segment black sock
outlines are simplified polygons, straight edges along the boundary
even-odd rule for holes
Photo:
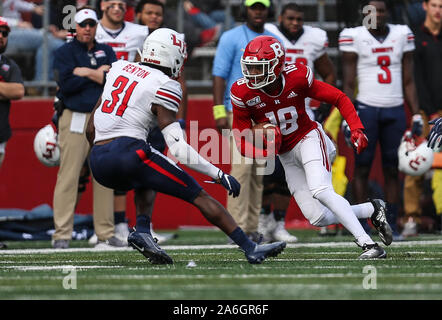
[[[271,212],[271,205],[264,205],[264,207],[263,205],[260,213],[265,215],[269,215]]]
[[[125,215],[125,211],[115,211],[114,214],[114,224],[124,223],[126,222]]]
[[[135,228],[137,232],[146,233],[151,234],[150,229],[150,223],[151,221],[149,216],[144,215],[140,215],[136,217],[136,226]]]
[[[286,210],[275,210],[273,211],[274,215],[275,221],[284,221],[285,219],[286,214]]]
[[[229,236],[236,244],[244,250],[246,254],[251,252],[255,249],[256,243],[255,243],[249,239],[240,227],[237,227]]]
[[[393,203],[386,203],[387,213],[387,221],[391,227],[393,232],[396,233],[398,232],[397,225],[398,205]]]

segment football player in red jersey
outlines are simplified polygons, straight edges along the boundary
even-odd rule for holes
[[[320,124],[310,119],[305,110],[305,98],[310,97],[336,106],[351,128],[351,140],[358,154],[366,148],[368,141],[364,133],[364,128],[349,98],[341,91],[328,84],[314,79],[313,73],[309,67],[302,64],[292,64],[284,67],[285,49],[276,38],[269,36],[259,36],[248,43],[241,59],[241,66],[244,77],[233,84],[231,90],[231,99],[233,106],[233,129],[238,149],[244,156],[267,157],[267,151],[256,147],[245,139],[243,134],[237,133],[252,127],[252,121],[256,123],[269,122],[279,126],[282,136],[282,143],[278,155],[285,170],[288,186],[303,214],[312,224],[318,227],[341,223],[354,235],[355,242],[364,250],[359,259],[376,258],[386,258],[386,251],[372,240],[362,227],[358,219],[369,218],[377,229],[382,241],[388,246],[392,240],[392,233],[385,216],[385,206],[382,200],[376,199],[351,207],[346,199],[335,193],[332,183],[331,163],[335,154],[335,149],[333,144],[324,132]]]

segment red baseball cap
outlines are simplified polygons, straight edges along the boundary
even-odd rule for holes
[[[10,28],[6,20],[2,17],[0,17],[0,27],[5,27],[8,31],[9,33],[10,29]]]

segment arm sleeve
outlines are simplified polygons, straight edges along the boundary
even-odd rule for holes
[[[181,127],[178,122],[174,122],[162,129],[162,133],[172,155],[177,158],[179,162],[198,172],[202,173],[211,177],[215,179],[219,178],[220,169],[213,165],[205,159],[194,149],[185,141]]]
[[[223,34],[218,44],[213,65],[212,74],[213,76],[217,76],[226,79],[229,77],[233,64],[234,50],[234,41],[229,41],[229,37],[225,34]]]
[[[360,129],[365,129],[361,122],[351,101],[342,91],[328,84],[318,80],[314,80],[308,92],[308,96],[310,97],[336,106],[343,117],[347,122],[351,130]]]
[[[20,68],[18,66],[14,61],[10,60],[9,61],[11,68],[10,76],[8,80],[8,82],[13,83],[19,83],[23,84],[23,80]]]
[[[409,27],[405,25],[403,27],[404,29],[404,33],[406,38],[403,52],[407,52],[415,50],[415,42],[414,44],[415,37],[413,33]]]
[[[328,40],[327,33],[321,29],[317,29],[317,38],[315,42],[315,46],[313,56],[313,61],[317,60],[319,58],[326,53],[326,49],[328,46]]]
[[[340,33],[339,38],[339,50],[345,52],[352,52],[357,53],[357,49],[356,49],[354,41],[355,39],[355,34],[354,30],[349,28],[346,28]]]

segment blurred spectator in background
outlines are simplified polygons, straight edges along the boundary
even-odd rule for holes
[[[4,55],[4,53],[8,45],[8,36],[10,32],[10,28],[6,20],[0,17],[0,169],[4,158],[6,145],[12,134],[9,122],[9,115],[11,100],[17,100],[23,98],[24,94],[24,89],[22,77],[20,69],[14,61]]]
[[[243,77],[240,62],[244,49],[251,40],[260,35],[274,35],[263,28],[269,16],[271,0],[245,0],[242,6],[241,16],[245,19],[245,23],[223,33],[218,44],[213,65],[213,92],[214,102],[213,113],[217,128],[221,133],[223,129],[231,129],[233,117],[230,90],[233,83]],[[242,186],[242,191],[237,198],[229,197],[227,201],[227,208],[237,223],[252,240],[259,243],[262,239],[262,234],[258,234],[258,224],[262,201],[263,185],[263,175],[257,174],[261,165],[255,160],[245,159],[238,151],[232,139],[230,145],[232,166],[230,174],[236,178]]]
[[[185,0],[183,3],[184,9],[196,26],[202,28],[203,30],[200,34],[201,41],[200,46],[210,45],[214,45],[223,31],[233,28],[235,22],[233,17],[229,17],[229,25],[225,25],[226,19],[225,8],[219,0]]]
[[[353,183],[353,193],[356,203],[363,203],[369,197],[368,188],[368,179],[375,155],[378,140],[381,148],[383,174],[385,182],[384,190],[387,209],[387,219],[393,230],[393,236],[394,240],[400,240],[401,236],[398,232],[397,225],[400,191],[397,151],[406,128],[406,116],[404,106],[404,96],[412,114],[412,133],[420,136],[422,128],[422,118],[420,114],[413,73],[413,66],[414,36],[408,26],[387,24],[388,14],[386,0],[365,1],[362,5],[368,4],[376,7],[376,25],[370,25],[344,29],[339,35],[339,48],[342,52],[343,63],[344,91],[353,101],[366,131],[369,142],[367,149],[359,155],[355,153],[355,163]],[[358,83],[358,92],[355,100],[356,83]]]
[[[60,149],[60,164],[53,199],[55,231],[52,244],[54,248],[68,248],[72,235],[74,213],[78,196],[78,188],[80,172],[89,153],[90,147],[85,135],[85,128],[91,112],[102,92],[105,80],[105,75],[116,58],[114,51],[108,45],[96,43],[95,38],[98,20],[95,11],[87,7],[78,10],[75,16],[76,30],[76,37],[55,51],[54,58],[54,72],[59,89],[57,95],[64,107],[58,122],[58,141]],[[93,179],[93,208],[94,228],[101,246],[108,247],[121,247],[127,245],[114,235],[113,211],[113,191],[102,186]]]
[[[422,4],[423,0],[389,0],[387,3],[389,7],[391,14],[390,21],[394,24],[407,24],[412,27],[416,27],[421,25],[425,19],[425,12],[423,9]]]
[[[36,29],[30,22],[22,20],[21,13],[24,12],[32,12],[40,16],[43,16],[43,6],[21,0],[5,0],[3,3],[3,16],[9,24],[11,28],[9,39],[8,54],[24,51],[34,50],[36,54],[35,57],[35,71],[33,80],[38,81],[42,80],[43,72],[43,45],[44,29]],[[64,41],[56,37],[60,35],[54,29],[50,29],[51,33],[48,33],[48,55],[49,59],[48,68],[48,79],[53,81],[53,52],[65,43]]]
[[[426,15],[424,23],[418,27],[414,28],[416,49],[414,59],[414,71],[419,102],[423,114],[424,128],[422,136],[424,138],[428,136],[429,131],[428,120],[432,120],[442,116],[442,92],[441,88],[442,78],[442,0],[425,0],[422,5]],[[419,218],[422,214],[422,209],[421,198],[423,194],[424,175],[420,176],[412,176],[406,175],[404,182],[404,210],[406,217],[406,222],[402,234],[405,237],[419,234],[418,233],[420,219]],[[432,178],[433,182],[432,184],[436,195],[438,190],[442,187],[442,168],[434,170]],[[433,197],[438,213],[442,215],[442,197]]]

